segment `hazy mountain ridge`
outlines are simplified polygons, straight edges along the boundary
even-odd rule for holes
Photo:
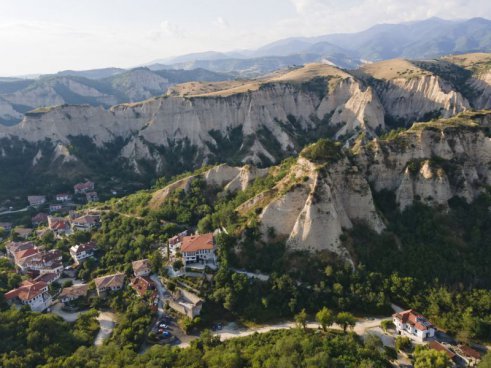
[[[164,94],[171,85],[191,80],[215,81],[232,79],[231,76],[201,69],[197,70],[175,70],[169,71],[163,70],[155,72],[145,68],[138,68],[127,71],[114,68],[79,72],[67,71],[61,72],[54,75],[43,76],[35,80],[19,80],[0,82],[0,97],[3,105],[0,111],[0,124],[14,124],[20,121],[24,113],[37,108],[68,104],[85,104],[108,107],[119,103],[140,101],[155,96]]]
[[[158,60],[148,65],[151,68],[190,68],[200,67],[219,72],[233,72],[241,76],[256,76],[282,67],[326,60],[342,68],[354,69],[366,62],[377,61],[395,58],[407,58],[411,59],[432,58],[450,54],[476,52],[491,52],[491,21],[481,18],[474,18],[466,20],[446,20],[438,18],[430,18],[425,20],[398,24],[380,24],[358,33],[335,34],[312,37],[295,37],[279,40],[254,50],[246,50],[226,53],[214,51],[184,55],[177,57]]]

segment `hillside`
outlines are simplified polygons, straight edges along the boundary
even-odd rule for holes
[[[193,170],[207,163],[226,162],[234,165],[248,163],[267,166],[301,150],[305,145],[321,137],[336,138],[352,144],[360,132],[372,138],[394,128],[407,126],[415,121],[425,121],[438,117],[448,117],[470,109],[491,108],[491,93],[487,70],[478,63],[463,67],[445,60],[421,61],[392,60],[368,65],[356,71],[349,72],[324,64],[312,64],[275,72],[258,79],[200,83],[192,82],[173,86],[167,95],[135,103],[118,105],[108,108],[78,105],[67,105],[40,109],[27,113],[22,122],[14,127],[0,127],[1,165],[10,171],[12,176],[2,184],[3,194],[13,190],[29,191],[22,177],[37,177],[41,183],[44,175],[52,175],[64,183],[89,176],[105,182],[110,177],[123,182],[135,181],[146,184],[160,176],[172,176],[188,170]],[[157,88],[165,88],[167,78],[159,75],[155,85],[148,83],[138,84],[150,71],[143,69],[116,76],[113,82],[142,95],[151,95]],[[5,103],[2,109],[8,116],[19,116]],[[16,155],[16,163],[22,162],[22,172],[13,166],[12,154]],[[12,142],[21,139],[22,145],[11,146]],[[116,163],[106,167],[99,162]],[[105,99],[108,94],[93,99]]]

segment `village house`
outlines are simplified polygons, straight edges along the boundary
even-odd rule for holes
[[[74,186],[74,190],[75,194],[84,194],[94,190],[95,185],[94,184],[94,183],[90,181],[87,181],[83,183],[79,183],[75,185]]]
[[[135,277],[144,276],[149,276],[151,272],[151,268],[150,263],[148,259],[141,259],[143,260],[139,260],[132,262],[132,266],[134,273]]]
[[[433,325],[423,316],[410,309],[405,311],[393,314],[393,322],[396,328],[397,333],[401,335],[405,335],[419,341],[424,341],[433,338],[435,335],[435,329]]]
[[[184,262],[184,264],[200,262],[206,263],[210,262],[215,263],[215,246],[212,232],[207,234],[188,236],[184,236],[182,239],[181,248],[181,252]]]
[[[31,228],[19,227],[15,227],[13,231],[17,236],[21,238],[26,239],[33,233],[33,229]]]
[[[65,303],[78,299],[82,297],[86,297],[88,293],[88,284],[79,284],[69,287],[65,287],[61,292],[58,297],[59,301],[63,303]]]
[[[58,272],[48,272],[50,273],[45,273],[41,274],[32,280],[35,282],[37,282],[41,281],[46,283],[49,285],[60,278],[61,276],[61,272],[57,273]]]
[[[34,226],[38,226],[49,223],[48,222],[48,215],[45,213],[39,213],[37,214],[31,218],[32,225]]]
[[[33,311],[41,312],[48,308],[52,301],[51,296],[48,291],[48,284],[42,281],[35,282],[31,281],[24,281],[19,288],[11,290],[4,295],[5,299],[10,302],[18,302],[23,305],[29,305]]]
[[[48,225],[49,229],[53,231],[55,234],[62,235],[67,234],[70,230],[70,226],[69,222],[65,218],[50,216],[48,216]]]
[[[85,215],[72,219],[71,223],[73,230],[85,231],[89,231],[99,226],[100,221],[100,217],[97,215]]]
[[[171,299],[169,301],[169,306],[176,311],[181,314],[185,315],[191,319],[199,315],[201,311],[203,300],[196,295],[183,289],[177,288]]]
[[[5,245],[7,256],[11,261],[15,262],[15,254],[18,252],[25,250],[35,248],[33,249],[37,249],[37,248],[34,243],[33,243],[29,241],[27,242],[10,242]]]
[[[97,202],[99,200],[97,192],[94,191],[86,193],[86,199],[88,203],[93,202]]]
[[[28,201],[30,206],[35,207],[37,207],[43,205],[45,202],[46,204],[46,196],[38,195],[32,195],[27,197]]]
[[[100,296],[107,291],[114,291],[122,289],[124,283],[125,277],[124,273],[118,273],[99,277],[94,280],[98,296]]]
[[[49,207],[49,211],[50,213],[57,212],[61,210],[62,210],[63,206],[62,204],[50,204]]]
[[[138,276],[136,277],[131,279],[131,281],[130,286],[137,292],[140,297],[144,297],[147,293],[148,291],[152,291],[151,299],[154,299],[156,295],[155,285],[153,281],[147,276]]]
[[[73,197],[69,194],[65,193],[59,193],[61,194],[57,194],[55,198],[56,198],[56,201],[61,202],[66,202],[71,200],[72,198]]]
[[[58,250],[51,250],[47,251],[38,251],[35,253],[26,256],[26,251],[22,251],[22,255],[19,259],[18,252],[16,254],[16,264],[20,271],[24,273],[28,273],[34,275],[49,273],[61,274],[63,271],[62,257],[62,253]]]
[[[88,243],[79,244],[72,246],[69,251],[72,258],[77,264],[81,261],[89,257],[93,256],[96,249],[96,245],[95,242],[86,242]]]

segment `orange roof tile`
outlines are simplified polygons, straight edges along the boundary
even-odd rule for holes
[[[183,237],[182,242],[181,248],[181,252],[194,252],[200,250],[209,250],[213,249],[214,245],[213,238],[213,233],[207,233],[207,234],[188,236]]]

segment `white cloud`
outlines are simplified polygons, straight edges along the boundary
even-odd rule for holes
[[[184,37],[185,33],[184,29],[178,25],[167,20],[165,20],[160,23],[160,29],[163,34],[167,36],[171,36],[180,38]]]
[[[218,17],[217,17],[213,23],[219,28],[222,29],[226,29],[230,27],[230,26],[227,20],[224,18],[220,16]]]

